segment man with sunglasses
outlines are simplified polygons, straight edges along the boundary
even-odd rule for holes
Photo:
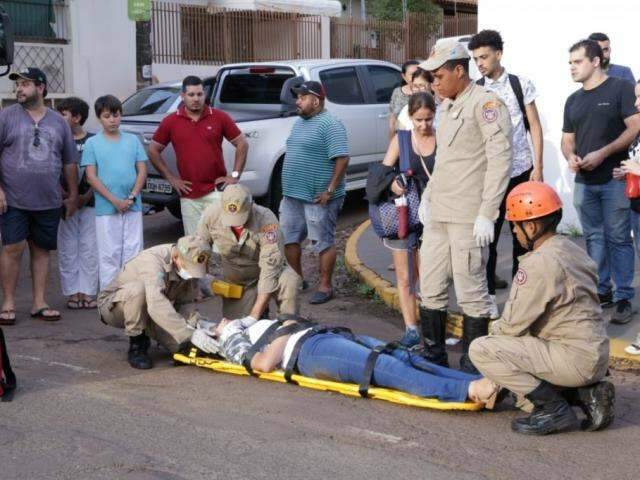
[[[0,325],[15,324],[16,314],[15,293],[18,280],[21,258],[27,244],[30,252],[32,279],[32,296],[31,317],[52,322],[60,319],[60,312],[49,307],[45,299],[50,252],[57,249],[57,230],[61,217],[70,218],[77,209],[78,186],[77,153],[72,133],[67,123],[59,113],[45,106],[44,99],[47,94],[47,77],[39,68],[27,68],[8,76],[15,84],[17,103],[0,111],[0,231],[3,247],[0,256],[0,278],[2,282],[3,302],[0,308]],[[63,203],[61,177],[65,180],[69,194]]]

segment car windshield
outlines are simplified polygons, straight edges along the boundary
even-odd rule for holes
[[[179,95],[180,91],[180,86],[168,87],[142,89],[135,93],[123,102],[123,116],[136,116],[153,114],[166,113],[173,104]]]

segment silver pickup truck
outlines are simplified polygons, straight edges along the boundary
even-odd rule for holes
[[[248,139],[249,153],[241,180],[262,203],[276,210],[281,198],[281,171],[286,149],[286,142],[296,117],[295,99],[290,89],[309,79],[322,82],[327,95],[326,108],[343,122],[348,134],[350,161],[346,178],[348,190],[364,188],[366,180],[368,164],[382,160],[388,144],[388,106],[393,89],[401,83],[400,68],[392,63],[374,60],[331,59],[327,60],[307,60],[224,65],[215,77],[203,79],[209,104],[228,113]],[[180,82],[148,87],[133,94],[123,104],[122,129],[140,135],[144,144],[148,145],[159,123],[166,115],[175,111],[180,103]],[[178,197],[170,185],[150,166],[148,180],[143,195],[143,201],[154,206],[156,210],[166,207],[176,216],[180,215]],[[225,140],[223,150],[227,171],[231,170],[234,157],[234,147]],[[162,152],[170,167],[176,172],[173,148],[169,147]]]

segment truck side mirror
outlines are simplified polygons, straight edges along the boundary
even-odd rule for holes
[[[14,62],[14,34],[9,15],[0,6],[0,65],[9,67]],[[7,74],[9,69],[7,68]]]

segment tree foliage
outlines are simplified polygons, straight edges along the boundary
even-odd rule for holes
[[[381,20],[403,21],[402,0],[369,0],[367,3],[367,9],[372,16]],[[431,17],[442,18],[442,9],[430,0],[406,0],[408,12],[417,13],[424,13]]]

